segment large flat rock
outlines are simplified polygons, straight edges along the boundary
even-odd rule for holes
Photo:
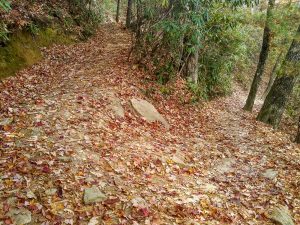
[[[167,129],[169,129],[169,125],[165,118],[159,113],[153,105],[145,100],[141,99],[137,99],[133,98],[135,99],[131,99],[131,103],[136,112],[147,121],[149,122],[153,122],[157,121],[162,123]]]

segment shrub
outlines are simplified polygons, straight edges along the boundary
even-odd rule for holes
[[[241,58],[246,58],[247,50],[243,41],[244,36],[238,32],[244,27],[238,25],[242,18],[242,13],[237,10],[233,13],[232,9],[241,3],[249,3],[252,1],[201,1],[185,0],[183,1],[177,1],[171,6],[160,7],[155,1],[140,1],[140,6],[142,9],[142,15],[136,23],[136,34],[137,39],[135,49],[135,53],[139,62],[145,64],[147,68],[153,71],[159,82],[164,84],[178,74],[184,76],[187,62],[189,56],[199,49],[199,84],[197,88],[189,84],[190,88],[193,92],[199,92],[198,95],[208,98],[229,93],[231,89],[232,72],[236,64]],[[243,9],[244,14],[247,10]]]

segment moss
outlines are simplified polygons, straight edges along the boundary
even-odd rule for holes
[[[74,43],[74,41],[75,39],[70,36],[66,35],[65,33],[58,29],[54,28],[47,28],[38,33],[38,37],[37,37],[39,44],[39,46],[49,46],[54,43],[59,44],[69,44]]]
[[[0,47],[0,79],[9,76],[13,75],[21,69],[34,64],[42,59],[42,54],[40,50],[41,47],[48,47],[54,44],[70,44],[75,42],[75,39],[71,35],[66,35],[63,31],[58,28],[54,27],[50,27],[43,29],[39,29],[37,35],[33,36],[27,31],[19,31],[15,33],[10,37],[10,41],[8,43],[5,47]]]

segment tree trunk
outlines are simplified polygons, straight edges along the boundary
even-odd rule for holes
[[[197,48],[194,52],[189,55],[187,63],[187,74],[188,80],[195,84],[199,83],[198,82],[198,75],[199,61],[198,63],[199,57],[199,49]]]
[[[277,75],[277,71],[281,61],[281,58],[283,54],[282,51],[278,56],[276,60],[275,64],[272,70],[268,84],[266,89],[265,90],[264,95],[263,93],[262,98],[264,101],[266,97],[270,91],[272,86],[274,83],[275,79]]]
[[[132,0],[128,0],[127,12],[126,19],[126,27],[129,28],[130,28],[132,16]]]
[[[271,40],[271,36],[270,23],[272,19],[272,11],[274,7],[275,3],[275,0],[269,0],[269,4],[268,6],[266,22],[264,30],[262,47],[261,50],[256,72],[252,83],[248,97],[246,103],[243,110],[252,111],[254,104],[259,85],[260,84],[265,65],[268,57],[270,46]]]
[[[295,77],[293,76],[288,76],[284,75],[286,76],[281,76],[276,78],[274,84],[266,98],[266,99],[258,115],[257,120],[264,122],[271,125],[276,129],[277,129],[281,120],[285,107],[287,101],[292,91],[295,81]]]
[[[295,83],[300,74],[300,26],[299,26],[295,37],[291,45],[284,61],[281,67],[273,85],[269,93],[266,98],[262,107],[258,115],[257,120],[267,123],[273,126],[275,129],[278,128],[280,122],[288,99],[292,92]]]
[[[199,42],[199,37],[197,37],[197,41],[196,43],[193,43],[194,52],[193,50],[189,55],[187,59],[186,71],[186,75],[189,81],[193,83],[194,84],[198,84],[198,80],[199,64],[199,48],[197,44],[198,44],[197,42]],[[196,0],[193,4],[192,2],[191,8],[193,11],[197,11],[200,9],[200,5]]]
[[[296,141],[295,139],[296,143],[300,143],[300,118],[299,116],[298,129],[297,136],[296,137]]]
[[[136,3],[136,37],[137,45],[141,44],[140,43],[141,34],[142,18],[142,7],[141,0],[137,0]]]
[[[119,23],[119,19],[120,9],[120,0],[117,0],[117,5],[116,18],[116,22]]]

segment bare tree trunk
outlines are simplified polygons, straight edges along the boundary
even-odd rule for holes
[[[268,57],[270,46],[271,40],[271,36],[270,23],[272,19],[272,11],[274,7],[275,3],[275,0],[269,0],[269,4],[268,6],[266,22],[264,30],[262,47],[261,50],[256,72],[252,83],[248,97],[246,103],[243,110],[252,111],[254,104],[259,85],[263,74],[265,65]]]
[[[119,23],[119,19],[120,9],[120,0],[117,0],[117,5],[116,18],[116,22]]]
[[[136,39],[138,44],[140,44],[141,31],[142,21],[142,7],[141,0],[136,0]]]
[[[126,19],[126,27],[129,28],[131,24],[132,14],[132,0],[128,0],[127,12]]]
[[[270,91],[272,86],[273,85],[277,75],[277,71],[281,61],[281,58],[283,54],[282,51],[278,56],[276,60],[275,64],[272,70],[268,84],[266,89],[265,90],[264,95],[263,93],[262,98],[264,101],[266,97]]]
[[[273,126],[275,129],[278,128],[280,122],[287,102],[292,92],[295,83],[300,75],[300,26],[299,26],[294,39],[291,45],[284,61],[275,80],[274,84],[271,89],[265,100],[263,105],[258,115],[257,120],[267,123]]]
[[[284,75],[286,76],[280,76],[276,78],[274,84],[271,89],[268,95],[267,96],[262,108],[259,113],[257,119],[258,120],[266,123],[271,125],[276,129],[278,128],[288,99],[292,92],[295,81],[296,80],[294,76],[288,76]]]
[[[198,59],[199,61],[199,50],[198,48],[192,53],[191,53],[188,59],[187,64],[187,74],[188,80],[195,84],[199,83],[198,82],[198,78],[199,64]]]
[[[298,128],[297,136],[296,137],[296,141],[295,139],[296,143],[300,143],[300,115],[299,117]]]
[[[186,71],[186,75],[189,81],[190,81],[194,84],[198,84],[198,80],[199,64],[199,48],[197,45],[197,43],[192,43],[195,45],[193,46],[194,50],[189,55],[187,59]],[[195,11],[199,10],[200,6],[199,3],[196,2],[192,4],[191,8]],[[197,42],[199,42],[199,38],[197,38]]]

